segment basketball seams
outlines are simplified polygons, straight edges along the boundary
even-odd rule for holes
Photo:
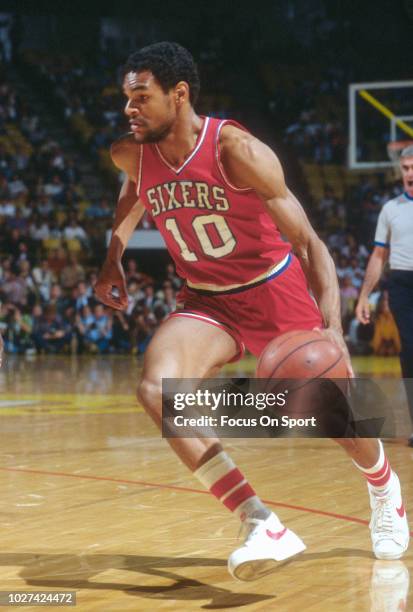
[[[287,342],[291,340],[291,338],[298,338],[302,335],[307,335],[309,331],[309,330],[291,330],[282,335],[288,335],[288,337],[284,338],[282,337],[284,336],[279,336],[276,340],[282,339],[282,341],[277,344],[277,350],[281,347]],[[261,355],[258,361],[256,371],[259,371],[262,355]]]
[[[268,378],[274,378],[274,375],[278,368],[292,355],[296,352],[307,346],[311,344],[317,343],[319,342],[328,343],[332,344],[331,343],[328,339],[319,338],[321,339],[314,339],[300,345],[289,352],[277,365]],[[338,361],[337,362],[342,358],[341,354],[340,357]]]
[[[328,368],[327,368],[316,376],[313,378],[320,378],[325,374],[331,370],[343,359],[344,359],[344,355],[342,354],[341,354],[334,363],[328,366]]]

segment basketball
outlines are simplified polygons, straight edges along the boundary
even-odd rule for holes
[[[259,358],[256,371],[256,378],[273,378],[282,379],[327,378],[334,379],[347,378],[347,370],[344,355],[340,348],[323,335],[319,330],[301,330],[288,332],[272,340],[265,348]]]
[[[344,355],[340,348],[317,330],[302,330],[288,332],[271,341],[266,347],[259,358],[256,374],[257,378],[266,379],[265,392],[277,393],[281,391],[288,394],[288,401],[284,407],[275,411],[278,417],[286,416],[303,423],[314,417],[316,425],[302,426],[293,431],[284,432],[284,436],[344,437],[349,419],[348,405],[345,399],[347,384],[347,370]]]

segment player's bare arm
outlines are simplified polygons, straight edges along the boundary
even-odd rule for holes
[[[116,209],[111,239],[106,258],[95,286],[95,293],[102,302],[113,308],[121,310],[127,307],[127,295],[125,278],[121,261],[123,253],[134,230],[144,212],[144,206],[137,196],[137,175],[139,164],[140,147],[134,141],[133,136],[126,136],[115,142],[111,148],[111,156],[115,165],[127,175],[121,189]],[[114,286],[117,290],[117,294],[114,294]]]
[[[356,315],[358,320],[363,324],[369,323],[370,319],[370,309],[368,299],[369,295],[380,279],[384,267],[389,255],[389,250],[387,247],[379,246],[375,246],[369,260],[356,309]]]
[[[327,332],[343,349],[347,358],[349,372],[352,373],[348,352],[342,336],[339,288],[334,263],[325,245],[316,234],[299,202],[286,186],[282,167],[275,153],[267,146],[251,135],[233,126],[227,126],[223,129],[220,143],[222,163],[231,181],[237,186],[243,188],[250,187],[262,198],[270,215],[283,235],[289,240],[300,262],[321,312]]]

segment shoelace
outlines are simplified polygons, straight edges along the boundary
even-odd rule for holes
[[[376,497],[376,504],[374,530],[376,532],[386,534],[394,534],[393,516],[392,509],[390,503],[388,499]]]

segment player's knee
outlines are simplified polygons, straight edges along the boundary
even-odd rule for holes
[[[148,414],[159,424],[161,417],[162,395],[162,388],[161,379],[157,379],[143,378],[140,382],[137,389],[137,400],[145,409]]]

